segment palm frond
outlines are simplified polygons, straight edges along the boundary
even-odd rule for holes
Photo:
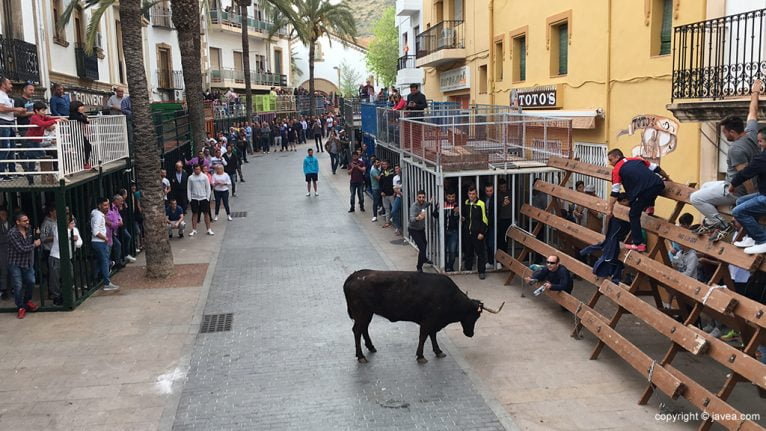
[[[162,3],[163,0],[143,0],[141,9],[141,13],[145,15],[147,13],[156,5]]]
[[[99,3],[97,8],[92,13],[86,31],[86,35],[85,52],[90,55],[92,54],[96,39],[100,29],[100,21],[104,14],[115,2],[115,0],[104,0]]]

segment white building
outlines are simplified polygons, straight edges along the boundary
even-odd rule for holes
[[[316,44],[314,69],[315,85],[315,90],[327,93],[338,93],[341,80],[341,67],[348,67],[356,71],[361,80],[354,85],[362,85],[367,78],[373,74],[368,70],[365,60],[367,50],[362,46],[349,41],[345,41],[337,36],[332,35],[328,40],[326,36],[319,39]],[[301,73],[296,74],[296,85],[305,88],[309,89],[309,49],[297,39],[294,39],[292,44],[297,67]]]
[[[209,14],[202,19],[202,69],[205,74],[205,86],[222,92],[231,87],[238,92],[244,92],[244,70],[242,54],[241,24],[243,20],[235,0],[209,0]],[[267,21],[260,7],[260,1],[256,0],[253,6],[249,7],[246,20],[249,30],[249,43],[251,86],[255,94],[268,92],[271,87],[288,87],[292,84],[289,78],[290,60],[290,43],[284,30],[270,40],[268,36],[271,23]],[[203,7],[203,15],[208,13]]]
[[[415,62],[415,54],[417,50],[416,44],[417,36],[421,31],[422,25],[422,16],[421,12],[422,4],[421,0],[396,0],[396,25],[399,36],[399,42],[400,56],[397,67],[396,85],[403,94],[407,94],[406,88],[411,84],[416,83],[422,85],[425,77],[424,70],[416,67]]]
[[[3,54],[0,58],[0,75],[8,78],[15,83],[30,81],[40,83],[40,59],[38,58],[37,35],[35,31],[38,21],[37,9],[33,7],[33,2],[29,0],[2,0],[0,5],[0,49]]]
[[[147,80],[152,101],[180,101],[184,99],[184,84],[181,63],[181,56],[177,33],[172,22],[170,0],[165,0],[154,5],[150,11],[148,24],[145,20],[143,39],[144,45],[144,57],[147,74]]]

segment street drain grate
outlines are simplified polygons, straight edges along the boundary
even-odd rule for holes
[[[208,333],[230,331],[232,326],[233,317],[233,313],[225,313],[223,314],[215,314],[203,315],[203,320],[200,329],[200,333]]]
[[[242,218],[247,217],[247,213],[248,214],[245,210],[245,212],[232,212],[231,214],[232,218]]]

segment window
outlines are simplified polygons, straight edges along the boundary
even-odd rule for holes
[[[275,49],[274,52],[274,73],[278,75],[282,75],[283,65],[283,59],[282,50],[280,49]]]
[[[551,76],[561,76],[568,74],[568,51],[569,29],[569,22],[563,21],[550,26],[550,64],[550,72]]]
[[[62,0],[52,0],[52,3],[53,37],[54,42],[61,44],[66,44],[66,34],[65,29],[59,29],[60,17],[61,13],[64,9],[62,2]]]
[[[256,71],[259,73],[264,73],[266,68],[266,60],[264,55],[260,55],[256,54],[255,59],[256,57]]]
[[[503,81],[504,57],[504,45],[502,35],[499,40],[495,39],[494,50],[494,61],[495,59],[494,67],[495,81],[499,82]]]
[[[479,68],[479,94],[486,94],[488,85],[487,86],[488,76],[487,70],[487,65],[480,65]]]
[[[513,38],[513,79],[516,81],[526,81],[526,57],[527,53],[526,38],[526,34]]]
[[[671,48],[673,10],[674,0],[653,0],[651,6],[651,33],[652,37],[651,44],[651,55],[666,55],[670,54]]]

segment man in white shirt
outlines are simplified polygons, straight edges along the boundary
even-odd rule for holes
[[[60,250],[60,243],[58,229],[53,229],[53,239],[48,260],[49,275],[50,279],[49,284],[49,291],[53,299],[54,305],[63,305],[63,299],[61,295],[59,280],[60,276],[60,261],[61,257]],[[69,244],[68,250],[69,252],[68,257],[72,260],[73,252],[72,243],[74,243],[74,248],[78,249],[82,246],[83,242],[80,234],[71,215],[67,215],[68,224],[67,229],[67,239],[66,243]]]
[[[110,281],[110,261],[109,257],[110,253],[106,228],[106,215],[109,210],[109,199],[102,197],[97,200],[97,208],[91,211],[91,217],[90,224],[92,237],[91,241],[91,245],[96,255],[98,267],[103,279],[103,291],[110,291],[119,289],[120,287]]]
[[[119,86],[115,88],[115,94],[108,99],[106,109],[108,109],[109,115],[119,115],[123,114],[122,107],[122,102],[124,98],[124,88]]]
[[[200,216],[204,214],[204,219],[208,235],[215,235],[211,228],[211,219],[210,208],[211,186],[207,175],[202,174],[202,169],[200,165],[194,165],[194,175],[189,176],[187,183],[187,197],[192,210],[192,230],[189,236],[193,236],[197,233],[196,228],[200,220]]]
[[[168,195],[171,189],[171,185],[169,180],[167,177],[166,170],[161,168],[160,172],[161,180],[161,185],[163,192],[164,200],[167,204],[168,196]]]
[[[15,108],[15,102],[8,94],[12,89],[12,85],[10,80],[4,77],[0,79],[0,149],[10,149],[14,144],[9,138],[15,135],[15,118],[16,113],[20,115],[26,113],[26,108],[22,107]],[[5,172],[16,173],[15,162],[6,163],[1,162],[5,160],[12,160],[14,153],[9,151],[0,151],[0,181],[6,181],[12,179],[8,176],[3,176]]]

